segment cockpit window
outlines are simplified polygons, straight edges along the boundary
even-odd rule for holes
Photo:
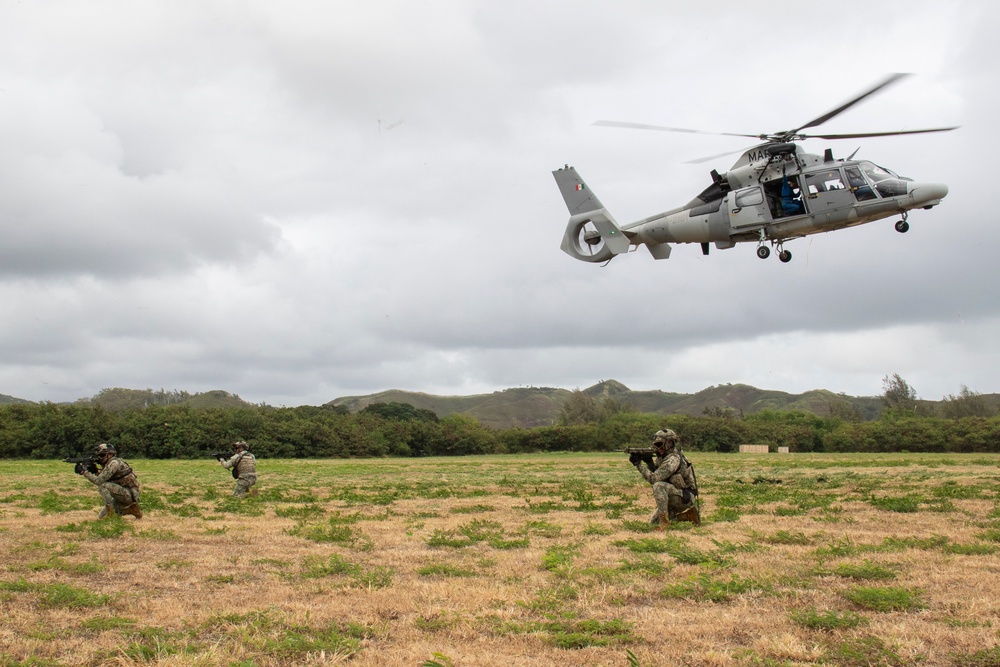
[[[890,178],[899,178],[895,174],[870,162],[863,162],[859,165],[869,179],[874,183]]]
[[[877,198],[875,194],[865,179],[860,169],[856,166],[848,166],[843,168],[851,190],[855,195],[858,201],[872,200]]]
[[[907,187],[905,182],[894,178],[883,180],[876,184],[876,188],[882,197],[890,197],[906,195],[907,193]]]

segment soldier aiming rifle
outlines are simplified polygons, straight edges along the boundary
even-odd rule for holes
[[[231,470],[232,475],[236,481],[233,493],[234,497],[245,497],[250,489],[257,482],[256,463],[255,457],[249,450],[247,443],[243,441],[237,441],[232,444],[233,455],[222,452],[216,452],[211,455],[218,460],[223,467]]]
[[[652,491],[657,508],[650,520],[651,524],[663,527],[668,523],[674,521],[688,521],[700,526],[700,515],[697,504],[698,488],[693,466],[687,460],[679,446],[679,438],[673,430],[663,429],[655,433],[652,447],[629,447],[624,451],[629,454],[629,461],[652,487]]]
[[[104,507],[100,512],[97,518],[102,519],[115,514],[120,516],[131,515],[140,520],[143,515],[138,503],[140,498],[140,489],[137,477],[131,467],[122,459],[118,457],[116,449],[111,444],[101,443],[95,446],[92,456],[87,457],[68,457],[63,462],[74,463],[74,472],[96,485],[104,503]]]

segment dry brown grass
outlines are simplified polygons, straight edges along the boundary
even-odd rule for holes
[[[228,497],[232,482],[209,462],[132,461],[144,484],[146,518],[95,522],[99,501],[93,488],[62,464],[0,461],[0,666],[27,665],[423,665],[723,665],[999,665],[1000,593],[1000,456],[833,455],[727,456],[692,453],[703,491],[703,526],[644,532],[653,501],[642,481],[620,456],[591,454],[364,461],[260,461],[259,496],[237,503]]]

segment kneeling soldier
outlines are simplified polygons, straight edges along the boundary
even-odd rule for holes
[[[655,461],[648,453],[644,459],[642,454],[634,453],[630,455],[630,461],[647,482],[651,484],[657,509],[650,521],[651,524],[662,526],[671,521],[690,521],[696,525],[700,525],[700,517],[695,498],[698,494],[697,484],[693,469],[678,445],[679,438],[672,429],[658,430],[654,436],[653,445],[656,455]]]
[[[251,487],[256,483],[257,479],[255,457],[249,450],[246,441],[236,441],[232,446],[234,453],[228,460],[221,458],[219,460],[222,466],[232,471],[233,477],[237,480],[233,493],[234,498],[246,496]]]
[[[97,518],[105,518],[113,513],[119,515],[131,515],[140,520],[143,515],[138,503],[140,496],[140,487],[134,471],[124,460],[118,457],[116,449],[111,444],[101,443],[96,446],[93,453],[93,459],[98,467],[97,474],[88,470],[85,464],[77,463],[75,471],[97,486],[105,505]]]

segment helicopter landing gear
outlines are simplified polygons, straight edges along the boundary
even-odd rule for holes
[[[902,219],[896,222],[894,226],[896,231],[900,233],[906,233],[910,227],[907,221],[907,213],[905,210],[902,214]]]
[[[764,244],[769,240],[763,228],[759,233],[759,239],[756,251],[758,258],[763,259],[767,259],[771,253],[771,248]],[[779,239],[776,241],[772,239],[769,243],[777,250],[777,256],[782,263],[788,263],[792,257],[792,252],[783,249],[783,241]]]

